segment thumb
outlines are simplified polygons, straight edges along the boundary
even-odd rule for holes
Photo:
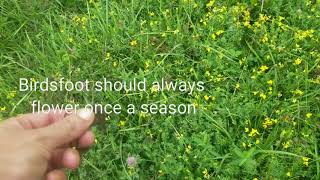
[[[74,113],[55,123],[46,127],[38,129],[38,131],[36,134],[37,138],[39,138],[42,143],[49,148],[55,148],[71,142],[76,139],[80,137],[90,126],[93,122],[95,117],[93,112],[91,110],[85,109],[80,109]]]

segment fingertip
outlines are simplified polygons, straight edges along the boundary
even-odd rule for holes
[[[95,138],[94,133],[90,130],[87,131],[79,138],[78,143],[79,148],[87,148],[91,146],[93,143],[94,145],[94,140]]]
[[[93,122],[93,121],[95,117],[95,115],[92,110],[91,110],[84,108],[79,110],[75,113],[82,119],[88,121]]]
[[[59,170],[54,170],[49,172],[48,173],[46,179],[49,180],[67,180],[67,178],[64,172],[65,171]]]
[[[38,131],[35,131],[36,137],[45,145],[50,149],[58,147],[60,147],[65,144],[69,143],[77,139],[84,133],[89,129],[94,120],[94,114],[91,110],[83,109],[78,110],[76,113],[69,116],[66,116],[64,119],[57,122],[47,127],[39,129]]]
[[[62,161],[63,166],[66,168],[73,170],[79,167],[80,163],[80,155],[78,151],[74,149],[70,148],[69,148],[64,152],[63,156]]]

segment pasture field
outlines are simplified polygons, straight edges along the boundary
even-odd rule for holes
[[[111,114],[103,121],[93,126],[96,137],[96,143],[92,148],[83,154],[83,162],[78,170],[68,172],[69,179],[248,179],[256,180],[271,179],[320,179],[320,30],[320,0],[225,0],[78,0],[0,0],[0,119],[31,111],[31,104],[35,99],[48,104],[77,103],[82,105],[88,103],[117,104],[124,106],[131,104],[140,106],[145,103],[166,104],[185,104],[194,105],[197,113],[181,114],[137,113],[131,116],[125,113]],[[205,82],[203,91],[196,90],[191,93],[178,91],[159,91],[149,87],[146,91],[114,92],[73,91],[61,92],[19,91],[19,78],[26,78],[32,81],[49,79],[58,81],[61,77],[73,81],[110,79],[116,81],[128,81],[136,78],[140,80],[175,82]]]

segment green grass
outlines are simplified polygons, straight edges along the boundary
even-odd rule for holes
[[[146,115],[113,115],[104,123],[93,127],[97,137],[97,143],[91,150],[84,154],[84,160],[80,169],[69,173],[70,179],[252,179],[320,179],[319,141],[320,115],[320,45],[320,1],[255,0],[238,2],[234,0],[213,2],[185,0],[176,1],[162,0],[139,1],[73,0],[38,1],[0,0],[0,118],[4,119],[10,116],[30,111],[30,103],[37,98],[44,103],[119,103],[124,106],[132,103],[138,105],[155,102],[181,104],[190,102],[198,106],[197,114],[180,116]],[[136,78],[152,81],[162,79],[180,81],[206,81],[206,91],[191,94],[172,92],[155,93],[147,92],[129,93],[59,92],[61,93],[39,92],[26,93],[18,91],[20,77],[42,80],[47,77],[54,79],[64,77],[74,81],[87,79],[98,80],[104,77],[113,80],[128,80]],[[139,161],[133,169],[127,166],[127,156],[135,156]],[[119,126],[119,121],[125,121],[125,125]],[[303,157],[311,158],[304,162]],[[131,45],[134,40],[137,44]]]

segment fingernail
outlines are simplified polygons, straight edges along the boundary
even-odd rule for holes
[[[93,112],[91,110],[87,109],[80,109],[77,113],[77,115],[81,118],[85,120],[91,120],[92,116],[93,116]]]

